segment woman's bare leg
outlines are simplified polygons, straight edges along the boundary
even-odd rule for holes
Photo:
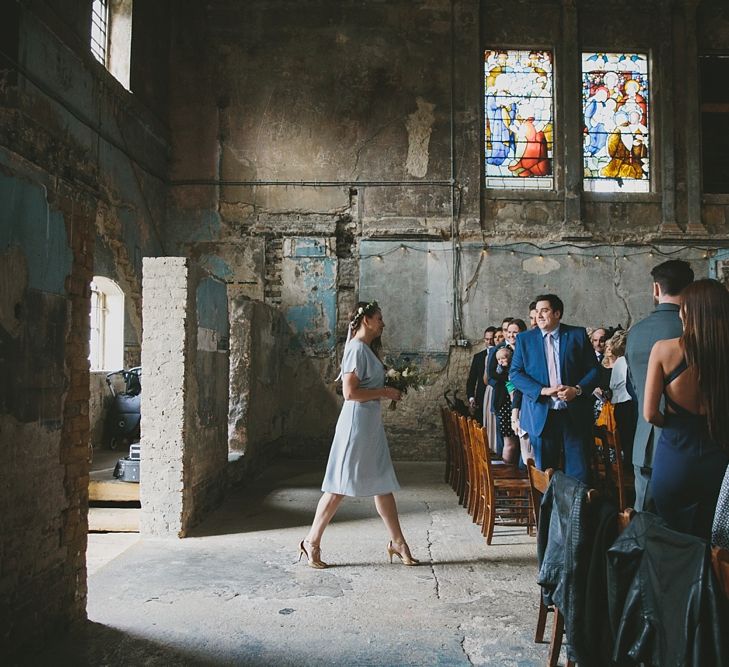
[[[334,516],[344,496],[340,494],[324,493],[321,498],[318,504],[313,522],[305,541],[312,545],[318,546],[324,531]]]
[[[417,565],[419,561],[413,558],[408,545],[405,539],[400,525],[398,513],[394,496],[391,492],[390,494],[375,496],[375,502],[377,510],[383,520],[390,535],[391,541],[392,549],[399,554],[404,564],[409,565]]]
[[[376,508],[386,527],[394,544],[400,545],[405,544],[405,539],[400,525],[398,513],[394,495],[391,493],[384,495],[379,495],[375,496],[375,502]]]

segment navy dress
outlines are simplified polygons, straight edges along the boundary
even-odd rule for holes
[[[729,460],[729,452],[715,443],[709,435],[706,415],[692,413],[676,403],[664,392],[667,408],[664,426],[657,444],[651,480],[651,485],[657,512],[674,530],[695,535],[706,540],[710,540],[713,520],[719,492]],[[664,379],[666,386],[688,368],[684,359],[678,367]]]

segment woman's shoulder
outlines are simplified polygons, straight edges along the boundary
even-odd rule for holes
[[[652,349],[657,353],[668,355],[678,352],[683,352],[680,343],[680,338],[673,338],[656,341]]]

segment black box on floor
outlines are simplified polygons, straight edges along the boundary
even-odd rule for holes
[[[135,483],[139,483],[140,479],[140,460],[133,460],[127,457],[118,460],[114,471],[113,476],[121,481]]]

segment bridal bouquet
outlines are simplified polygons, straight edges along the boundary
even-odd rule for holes
[[[386,365],[385,386],[394,388],[406,394],[409,389],[417,390],[427,384],[427,376],[419,371],[416,365],[412,364],[407,357],[401,362],[393,362],[389,360]],[[395,410],[397,401],[390,401],[389,410]]]

